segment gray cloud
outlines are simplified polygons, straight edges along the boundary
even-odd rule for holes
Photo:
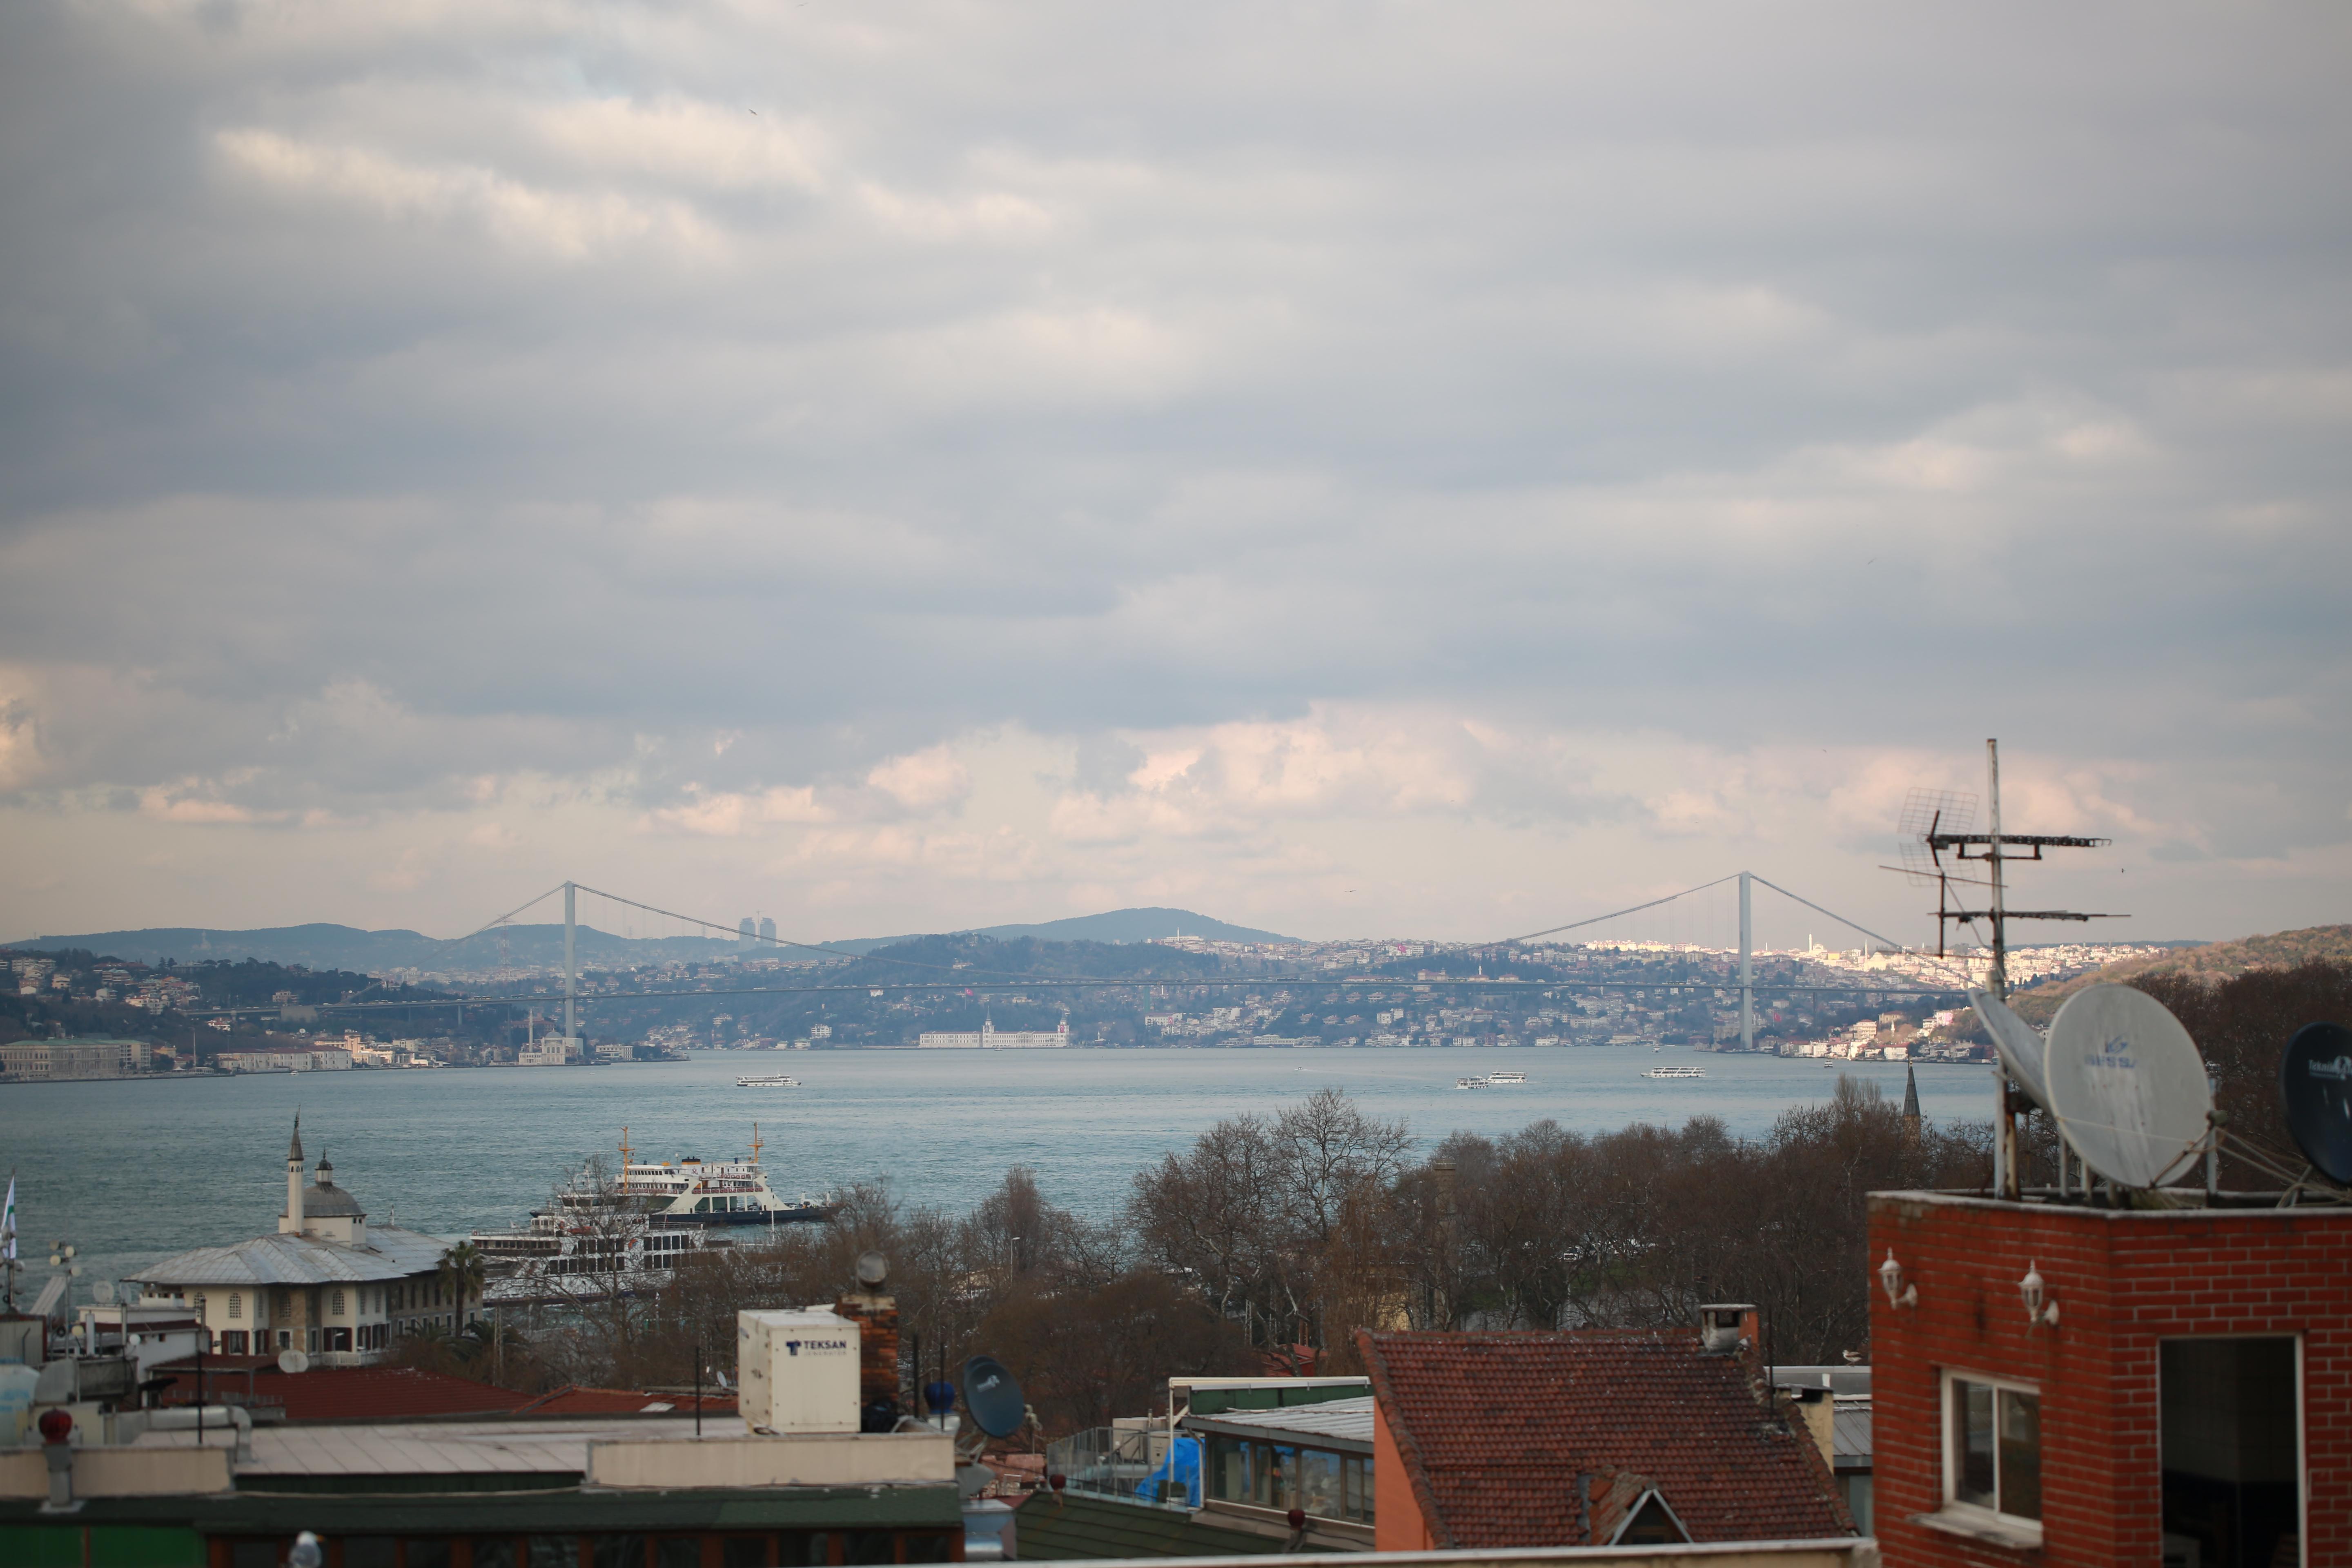
[[[1038,736],[1091,833],[1215,833],[1261,846],[1200,897],[1257,898],[1274,822],[1462,818],[1504,837],[1550,823],[1851,852],[1854,823],[1813,822],[1761,780],[1778,756],[1953,755],[1991,731],[2110,790],[2180,876],[2262,863],[2307,913],[2346,856],[2347,261],[2343,18],[2302,10],[2032,9],[1207,6],[1168,16],[1086,7],[383,7],[364,15],[161,5],[23,11],[0,23],[0,781],[24,811],[135,810],[190,832],[374,824],[364,856],[520,800],[593,803],[615,820],[794,834],[966,813],[956,831],[1053,834],[993,793],[984,736]],[[1252,722],[1372,760],[1342,788],[1255,792],[1214,747],[1182,787],[1131,779],[1181,737]],[[1749,805],[1664,807],[1651,768],[1674,755],[1755,780]],[[1164,846],[1096,879],[1024,859],[1044,897],[1119,896],[1171,871]],[[1447,713],[1517,739],[1491,755],[1429,738]],[[1387,726],[1460,786],[1449,794],[1361,735]],[[1503,871],[1445,894],[1475,910]]]

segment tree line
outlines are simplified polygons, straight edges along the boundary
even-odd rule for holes
[[[889,1258],[911,1390],[982,1350],[1013,1367],[1050,1436],[1153,1409],[1171,1374],[1356,1372],[1355,1329],[1688,1328],[1703,1302],[1749,1301],[1760,1309],[1769,1360],[1830,1364],[1870,1351],[1866,1195],[1904,1189],[1985,1190],[1991,1177],[1990,1121],[1913,1125],[1871,1085],[1842,1078],[1825,1103],[1790,1109],[1760,1137],[1735,1137],[1717,1117],[1587,1135],[1543,1120],[1500,1139],[1457,1133],[1419,1154],[1410,1131],[1329,1089],[1267,1114],[1226,1119],[1135,1175],[1118,1219],[1097,1224],[1052,1201],[1031,1171],[1016,1166],[968,1213],[902,1203],[881,1183],[853,1189],[833,1225],[790,1226],[771,1244],[715,1249],[688,1258],[662,1289],[635,1293],[619,1275],[568,1312],[511,1317],[502,1372],[520,1385],[685,1386],[698,1360],[730,1376],[738,1310],[830,1302],[853,1288],[856,1258],[871,1249]],[[2302,1022],[2352,1014],[2352,970],[2324,965],[2155,991],[2187,1024],[2212,1061],[2234,1129],[2283,1152],[2290,1148],[2275,1109],[2276,1064],[2284,1041]],[[2054,1176],[2052,1133],[2039,1116],[2026,1136],[2029,1182]],[[489,1361],[465,1346],[417,1345],[410,1352],[486,1373]]]

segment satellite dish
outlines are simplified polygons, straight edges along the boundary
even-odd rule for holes
[[[992,1437],[1007,1437],[1021,1428],[1026,1418],[1026,1405],[1016,1379],[994,1358],[982,1353],[967,1360],[962,1370],[964,1403],[976,1426]]]
[[[2209,1131],[2212,1103],[2204,1064],[2185,1027],[2156,999],[2127,986],[2099,984],[2077,993],[2060,1009],[2050,1032],[2045,1058],[2046,1103],[2063,1136],[2090,1169],[2126,1187],[2152,1188],[2179,1172],[2202,1146]]]
[[[289,1374],[301,1374],[310,1369],[310,1362],[308,1353],[301,1350],[289,1348],[279,1352],[276,1362],[280,1372]]]
[[[2043,1077],[2044,1044],[2042,1037],[2005,1004],[1985,990],[1971,988],[1967,991],[1969,1000],[1985,1026],[2004,1068],[2038,1108],[2049,1109],[2050,1101]]]
[[[2337,1184],[2352,1184],[2352,1030],[2333,1023],[2315,1023],[2304,1027],[2293,1037],[2281,1060],[2280,1087],[2288,1130],[2311,1163]]]
[[[92,1283],[91,1295],[94,1303],[100,1305],[112,1305],[116,1300],[117,1288],[113,1280],[101,1279]]]

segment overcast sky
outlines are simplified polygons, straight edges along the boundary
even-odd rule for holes
[[[1299,934],[1493,938],[1624,905],[1746,866],[1893,935],[1931,940],[1921,895],[1882,870],[1906,788],[1982,789],[1984,737],[2003,739],[2009,826],[2112,835],[2116,847],[2030,877],[2030,900],[2132,912],[2113,934],[2217,938],[2351,918],[2352,10],[2242,5],[903,4],[55,2],[0,15],[0,932],[332,921],[457,935],[564,877],[719,918],[765,911],[791,936],[848,936],[1167,904]]]

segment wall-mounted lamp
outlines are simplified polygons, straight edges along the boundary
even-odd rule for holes
[[[2060,1320],[2058,1303],[2048,1299],[2045,1282],[2035,1266],[2030,1260],[2028,1272],[2019,1282],[2020,1295],[2029,1317],[2029,1325],[2041,1324],[2056,1327]]]
[[[1916,1285],[1906,1285],[1905,1271],[1890,1249],[1886,1258],[1877,1270],[1884,1289],[1892,1308],[1916,1307],[1919,1299]]]

